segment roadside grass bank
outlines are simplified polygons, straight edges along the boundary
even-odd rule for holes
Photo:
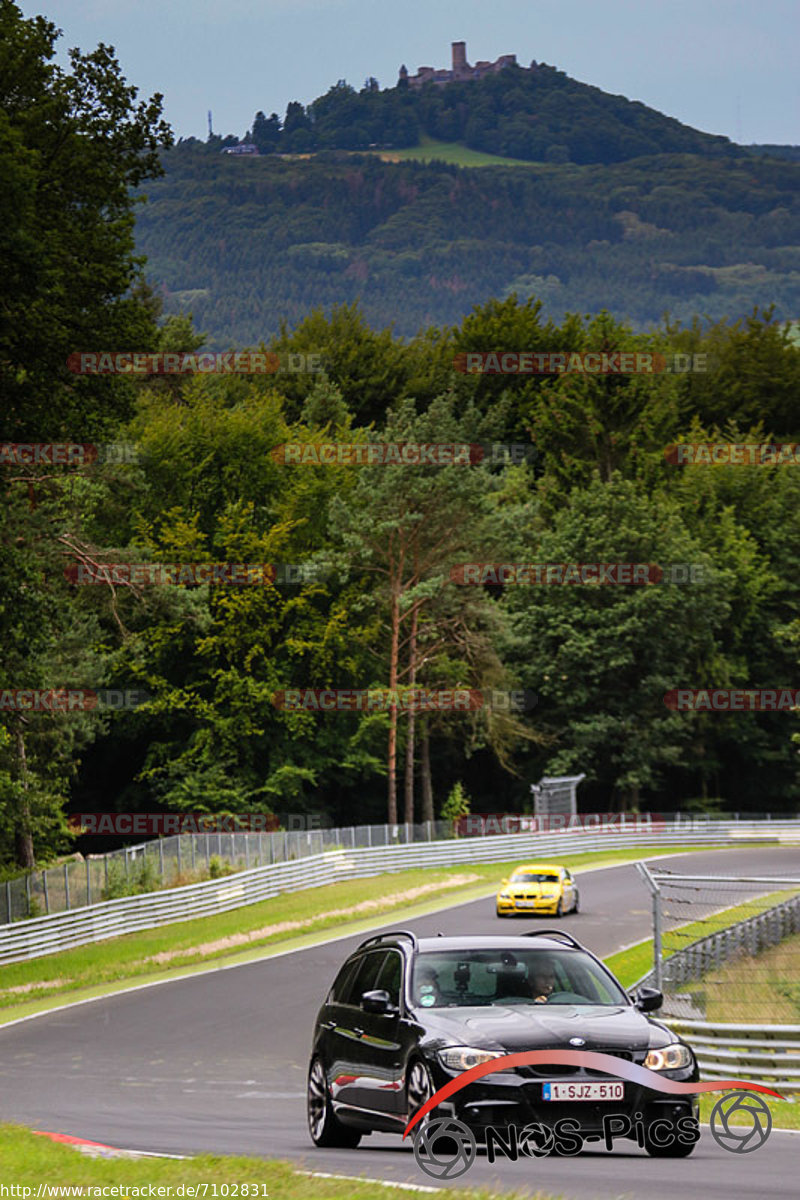
[[[338,937],[374,928],[376,917],[391,913],[404,922],[451,905],[489,896],[520,859],[492,864],[465,864],[452,868],[424,868],[348,881],[290,893],[217,915],[176,923],[0,967],[0,1022],[52,1008],[63,999],[83,999],[142,983],[166,979],[216,964],[223,965],[258,957],[273,946],[277,952],[313,943],[319,933],[334,928]],[[568,857],[574,871],[684,852],[682,847],[668,846],[592,852]],[[699,852],[720,848],[709,844],[686,852]]]
[[[298,1170],[288,1163],[257,1158],[205,1154],[179,1160],[154,1157],[140,1158],[95,1158],[17,1125],[0,1124],[0,1159],[3,1184],[31,1188],[30,1197],[35,1197],[41,1185],[41,1200],[56,1200],[47,1191],[47,1186],[83,1188],[82,1196],[92,1198],[94,1188],[116,1187],[116,1196],[131,1199],[148,1195],[151,1187],[164,1189],[162,1197],[194,1196],[200,1200],[213,1200],[214,1196],[263,1197],[279,1200],[390,1200],[400,1191],[412,1196],[415,1190],[396,1183],[390,1187],[373,1180],[333,1179]],[[499,1200],[498,1194],[482,1189],[458,1191],[462,1200]],[[554,1200],[551,1196],[538,1192],[527,1200]],[[504,1200],[513,1200],[512,1194],[503,1192]]]
[[[720,967],[704,975],[701,980],[689,982],[686,989],[703,988],[708,1020],[717,1023],[753,1023],[753,1009],[757,1005],[759,1024],[800,1024],[800,935],[795,935],[753,957],[745,957]],[[751,998],[757,997],[757,1004]]]

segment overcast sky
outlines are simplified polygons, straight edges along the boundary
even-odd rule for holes
[[[535,59],[555,66],[577,79],[644,103],[701,130],[741,141],[800,144],[799,0],[396,0],[130,0],[17,0],[26,16],[43,13],[65,32],[60,46],[92,50],[100,40],[115,47],[125,76],[144,96],[160,90],[165,96],[165,114],[178,136],[206,137],[209,108],[215,133],[243,135],[258,109],[283,115],[290,99],[308,103],[342,78],[359,89],[367,76],[375,76],[382,87],[394,85],[401,62],[413,73],[419,65],[450,66],[450,42],[465,39],[470,62],[513,52],[522,66]]]

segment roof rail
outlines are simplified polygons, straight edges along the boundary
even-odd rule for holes
[[[408,938],[415,950],[418,945],[418,940],[416,936],[413,932],[406,930],[394,930],[387,932],[375,935],[360,943],[357,949],[361,949],[374,944],[378,944],[384,941],[400,938]]]
[[[584,950],[585,948],[581,943],[570,934],[560,929],[529,930],[523,933],[519,936],[526,937],[535,937],[539,936],[552,937],[561,937],[571,945],[578,949]]]

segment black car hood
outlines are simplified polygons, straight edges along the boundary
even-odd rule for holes
[[[570,1038],[584,1038],[585,1044],[578,1049],[645,1051],[653,1045],[664,1045],[670,1039],[638,1010],[630,1006],[583,1006],[563,1005],[553,1006],[527,1004],[518,1005],[464,1008],[424,1009],[424,1023],[431,1038],[442,1044],[504,1049],[510,1052],[558,1046],[570,1048]]]

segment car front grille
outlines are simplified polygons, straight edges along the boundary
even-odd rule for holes
[[[601,1078],[607,1078],[606,1072],[582,1068],[577,1066],[553,1064],[554,1065],[542,1064],[541,1066],[531,1065],[519,1068],[519,1074],[531,1078],[555,1078],[575,1076],[589,1076]],[[594,1052],[607,1054],[628,1061],[634,1061],[635,1057],[631,1052],[614,1049],[592,1048]],[[568,1047],[557,1047],[556,1050]],[[644,1058],[643,1054],[638,1057]]]

